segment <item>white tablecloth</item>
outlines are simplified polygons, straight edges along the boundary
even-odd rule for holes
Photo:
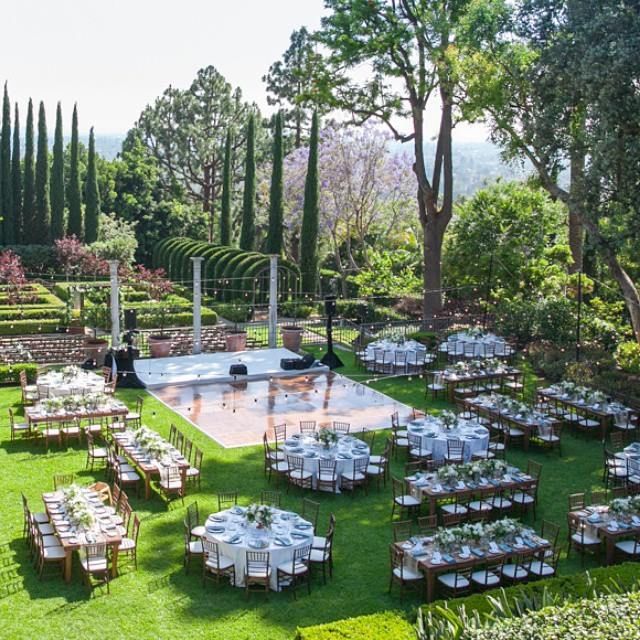
[[[343,473],[348,475],[352,473],[354,460],[364,458],[368,459],[370,453],[369,448],[364,442],[352,436],[346,436],[340,437],[336,446],[327,450],[311,436],[287,439],[283,448],[286,457],[290,455],[304,458],[304,470],[313,474],[313,487],[317,489],[317,478],[319,471],[319,460],[324,457],[336,460],[336,472],[338,479],[337,487],[340,488],[340,478]]]
[[[474,344],[474,354],[479,357],[485,356],[485,345],[495,345],[495,356],[500,357],[508,354],[509,348],[503,338],[490,333],[485,334],[480,337],[464,332],[459,332],[448,337],[447,341],[442,343],[439,347],[440,351],[455,355],[464,356],[465,345]]]
[[[38,390],[43,392],[40,394],[55,397],[69,395],[75,395],[91,393],[100,393],[104,392],[104,381],[103,377],[88,371],[81,371],[77,374],[72,376],[64,376],[60,371],[52,371],[38,376],[37,383]]]
[[[274,520],[271,530],[268,534],[268,545],[264,548],[256,548],[251,545],[255,537],[253,532],[246,522],[243,508],[237,507],[210,515],[205,524],[205,539],[218,543],[220,554],[233,560],[235,568],[235,586],[243,587],[246,564],[246,551],[252,551],[269,552],[271,571],[270,585],[272,590],[277,590],[277,567],[283,563],[292,561],[295,550],[312,544],[314,532],[312,526],[301,528],[305,522],[296,514],[273,508]],[[284,547],[277,544],[275,537],[283,537],[291,540],[292,544]],[[241,540],[235,544],[225,541],[236,534]],[[214,532],[212,527],[224,527],[224,531]],[[291,532],[304,537],[296,538],[291,538]],[[221,521],[214,521],[213,517],[225,519]]]
[[[469,461],[474,453],[486,451],[489,443],[489,430],[476,422],[460,419],[457,428],[449,431],[445,430],[438,419],[432,416],[428,417],[412,421],[408,425],[409,433],[421,436],[422,447],[427,451],[431,452],[434,460],[438,461],[443,460],[448,451],[448,440],[458,439],[464,442],[465,461]]]

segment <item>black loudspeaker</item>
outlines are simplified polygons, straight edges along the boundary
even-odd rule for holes
[[[283,370],[295,370],[296,368],[296,364],[299,359],[295,358],[283,358],[280,362],[280,368]]]
[[[307,354],[303,356],[302,361],[302,369],[307,369],[312,367],[315,361],[315,357],[311,354]]]
[[[336,296],[325,296],[325,314],[328,316],[335,316],[337,308],[336,305]]]
[[[130,331],[137,329],[137,309],[124,309],[124,316],[125,330]]]
[[[235,376],[238,375],[242,375],[246,376],[248,372],[246,364],[231,364],[229,371],[229,375]]]

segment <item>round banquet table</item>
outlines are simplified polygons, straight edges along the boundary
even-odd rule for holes
[[[489,443],[489,432],[487,428],[473,421],[459,419],[457,427],[451,430],[446,430],[438,419],[432,416],[408,422],[408,430],[411,434],[420,435],[423,449],[432,453],[433,459],[437,461],[443,460],[448,451],[448,441],[458,439],[464,442],[464,454],[465,462],[468,462],[473,454],[486,451]]]
[[[69,395],[76,395],[92,393],[100,393],[104,392],[104,381],[103,377],[91,372],[81,370],[73,376],[65,376],[59,371],[51,371],[38,376],[37,385],[39,392],[42,391],[41,396],[55,397]]]
[[[311,436],[304,436],[300,434],[296,434],[286,440],[283,449],[285,456],[298,456],[304,458],[304,470],[312,473],[313,477],[312,481],[314,489],[317,488],[317,479],[319,471],[319,459],[336,459],[337,488],[339,489],[342,474],[350,475],[353,471],[354,460],[368,458],[370,454],[368,445],[359,439],[349,435],[339,437],[337,445],[328,449],[324,448],[322,444],[317,441]]]
[[[485,334],[481,337],[477,337],[465,332],[460,332],[449,336],[446,342],[441,343],[439,350],[450,354],[463,356],[465,345],[474,344],[474,354],[479,357],[485,356],[485,346],[491,344],[495,344],[495,356],[498,357],[508,355],[508,348],[503,338],[490,333]]]
[[[258,540],[251,526],[246,523],[245,508],[237,506],[209,516],[205,523],[205,539],[218,543],[220,555],[226,556],[234,562],[235,570],[235,586],[243,588],[246,565],[246,551],[268,552],[271,570],[270,583],[271,590],[277,590],[277,566],[287,562],[292,562],[295,550],[312,544],[314,532],[312,525],[293,512],[272,508],[273,518],[272,526],[263,539],[266,546],[259,546]]]

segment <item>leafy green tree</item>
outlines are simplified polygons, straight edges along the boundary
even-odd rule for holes
[[[232,183],[232,143],[231,130],[228,128],[225,143],[221,205],[220,228],[220,244],[225,245],[231,245],[232,241],[232,234],[231,227],[232,223],[231,202],[233,186]]]
[[[67,199],[69,211],[67,229],[68,235],[74,235],[79,239],[84,239],[84,228],[82,210],[82,204],[81,185],[79,161],[79,144],[78,121],[77,105],[74,105],[72,120],[72,126],[70,148],[69,180],[67,187]]]
[[[239,243],[240,248],[247,251],[252,251],[255,246],[255,212],[256,190],[256,172],[255,149],[255,120],[253,115],[249,117],[247,128],[247,145],[245,163],[245,172],[241,231]]]
[[[270,66],[268,73],[261,79],[266,83],[268,95],[267,100],[270,105],[276,105],[284,110],[283,117],[285,127],[293,130],[295,148],[300,148],[303,143],[303,136],[308,127],[311,118],[313,106],[309,97],[313,88],[312,81],[314,66],[319,63],[320,57],[315,51],[313,41],[307,29],[303,27],[291,34],[289,47],[284,53],[281,60],[277,61]]]
[[[32,243],[37,244],[49,244],[51,240],[51,217],[49,160],[46,116],[44,104],[41,100],[39,107],[38,120],[38,132],[35,179],[35,228],[31,231]]]
[[[640,100],[637,89],[637,43],[640,36],[640,18],[636,4],[628,1],[606,0],[595,5],[574,0],[522,0],[512,6],[514,19],[505,22],[499,37],[487,38],[482,51],[465,75],[468,102],[487,117],[494,138],[511,154],[529,160],[535,169],[540,182],[549,193],[569,206],[573,253],[581,237],[581,226],[621,290],[636,337],[640,342],[640,292],[634,280],[638,251],[637,185],[635,181],[640,169]],[[560,181],[561,170],[568,167],[570,171],[570,187]]]
[[[0,140],[0,214],[2,217],[2,227],[0,235],[0,243],[9,244],[13,244],[15,240],[14,234],[15,226],[13,214],[11,171],[11,111],[7,84],[5,81],[2,111],[2,126]]]
[[[461,117],[460,107],[466,99],[460,88],[458,69],[460,58],[469,55],[477,45],[468,28],[471,14],[484,16],[483,33],[495,31],[495,14],[501,7],[492,0],[460,0],[453,2],[430,0],[399,1],[393,0],[325,0],[329,15],[322,19],[322,28],[314,37],[329,51],[325,59],[314,67],[314,92],[331,108],[345,110],[359,123],[372,119],[382,120],[399,142],[412,142],[419,218],[423,235],[423,325],[429,329],[430,321],[442,310],[441,257],[443,239],[453,211],[453,175],[452,132],[455,120]],[[425,129],[426,113],[433,103],[440,113],[435,153],[430,172],[425,154],[427,138]],[[400,128],[409,122],[410,129],[404,134]],[[362,81],[362,68],[367,70],[367,81]]]
[[[319,115],[315,112],[312,117],[307,174],[305,183],[304,202],[301,230],[300,263],[302,290],[305,295],[314,296],[317,288],[318,266],[318,240],[319,218],[319,186],[318,163],[319,127]]]
[[[28,104],[25,132],[24,182],[23,201],[23,211],[22,242],[26,244],[31,244],[35,243],[34,235],[36,232],[35,201],[35,172],[34,149],[34,126],[33,103],[30,97]]]
[[[283,246],[283,218],[284,214],[283,197],[283,118],[280,112],[276,115],[273,145],[273,159],[270,192],[268,232],[266,246],[267,253],[278,255],[282,254]]]
[[[95,141],[93,126],[90,130],[89,141],[88,160],[85,187],[85,241],[88,245],[94,242],[98,239],[100,218],[100,195],[98,185],[96,162]]]
[[[20,137],[19,110],[17,102],[15,105],[11,167],[12,175],[12,195],[15,230],[15,240],[18,244],[22,242],[23,227],[22,214],[22,171],[20,155],[20,146],[21,142]]]
[[[54,137],[53,156],[51,175],[51,233],[54,240],[65,236],[65,204],[64,159],[63,126],[61,105],[58,101],[56,112],[56,121]]]
[[[136,226],[134,222],[130,222],[111,214],[99,214],[100,219],[97,225],[98,235],[97,240],[89,245],[90,250],[99,258],[105,260],[118,260],[121,265],[129,266],[133,263],[138,245],[136,237]]]
[[[139,117],[137,126],[144,142],[157,160],[162,183],[167,193],[174,193],[177,186],[182,190],[184,201],[201,207],[209,218],[208,239],[213,242],[215,227],[215,214],[218,207],[223,184],[224,149],[227,133],[231,129],[233,143],[232,172],[234,184],[239,184],[243,176],[244,152],[247,146],[245,137],[250,114],[256,115],[256,142],[261,153],[265,145],[257,107],[244,101],[239,88],[233,88],[212,65],[200,70],[189,89],[183,90],[170,87],[151,105],[145,108]]]

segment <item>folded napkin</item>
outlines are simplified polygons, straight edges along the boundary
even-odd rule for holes
[[[493,541],[489,543],[489,551],[492,553],[499,553],[500,550],[499,549],[497,544]]]
[[[631,519],[633,524],[637,526],[640,526],[640,519],[638,516],[634,515]]]
[[[440,564],[443,562],[442,557],[440,553],[441,552],[434,552],[431,559],[431,564],[435,565]]]
[[[458,481],[457,485],[457,489],[461,489],[460,490],[467,488],[465,486],[465,483],[462,481]]]
[[[449,554],[446,554],[442,556],[442,559],[446,562],[450,564],[455,563],[455,560],[453,556]]]
[[[292,541],[290,538],[286,538],[281,536],[277,536],[275,539],[275,543],[279,546],[290,546],[292,545]]]
[[[476,556],[476,557],[481,558],[485,556],[485,552],[481,549],[477,548],[473,548],[472,550],[471,548],[471,553]]]
[[[433,491],[436,492],[443,492],[443,488],[441,484],[439,483],[438,483],[433,487]]]
[[[291,532],[291,538],[300,540],[304,539],[308,539],[309,537],[308,535],[298,532]]]
[[[339,453],[337,457],[344,460],[351,459],[354,457],[351,454],[345,453]]]

